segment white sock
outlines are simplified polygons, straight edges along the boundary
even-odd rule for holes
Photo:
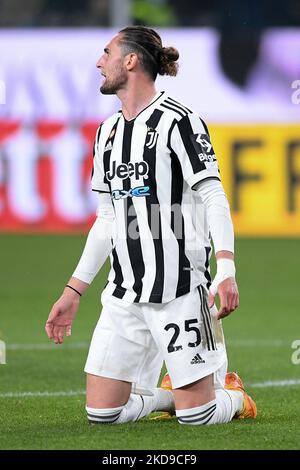
[[[156,388],[154,391],[154,395],[156,398],[157,402],[153,411],[164,411],[169,412],[172,414],[176,413],[175,412],[175,406],[173,394],[172,392],[161,388]]]
[[[109,424],[111,424],[117,422],[124,408],[124,406],[113,408],[101,409],[93,408],[86,406],[86,410],[88,419],[90,423]]]
[[[232,420],[235,414],[242,409],[243,403],[243,393],[236,391],[230,391],[223,389],[218,389],[216,392],[216,398],[213,400],[201,406],[182,410],[176,410],[176,415],[180,424],[199,425],[206,425],[226,423]]]
[[[218,389],[220,390],[216,390],[216,397],[220,397],[220,402],[223,395],[225,401],[225,394],[227,394],[231,400],[232,410],[230,416],[230,420],[228,421],[232,420],[235,415],[243,409],[244,397],[243,393],[240,391],[236,391],[224,389]]]
[[[131,394],[126,405],[119,407],[107,409],[98,409],[86,407],[88,418],[91,423],[102,423],[119,424],[133,421],[137,421],[148,415],[154,411],[165,411],[174,412],[174,401],[172,392],[158,388],[153,391],[153,396],[146,396],[134,394]]]

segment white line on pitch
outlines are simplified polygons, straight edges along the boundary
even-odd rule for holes
[[[49,397],[70,396],[74,396],[85,395],[86,392],[83,390],[74,391],[70,390],[71,391],[56,391],[58,392],[52,391],[53,392],[48,391],[44,391],[42,392],[38,391],[32,392],[34,391],[20,392],[12,392],[2,393],[0,394],[0,398],[13,398],[34,397]]]
[[[16,351],[22,351],[49,350],[57,350],[62,347],[64,349],[84,349],[88,348],[89,344],[90,343],[84,342],[69,343],[64,343],[64,345],[55,345],[54,343],[46,342],[44,343],[13,343],[9,344],[9,343],[6,344],[6,348],[7,350]]]
[[[38,397],[43,397],[76,396],[80,396],[85,395],[85,390],[79,390],[75,391],[71,390],[69,391],[42,391],[12,392],[0,393],[0,398],[15,398]],[[247,384],[247,387],[256,388],[284,387],[295,386],[300,385],[300,379],[286,379],[288,380],[267,381],[259,383],[253,383]]]
[[[291,379],[289,380],[267,381],[259,383],[248,384],[249,387],[256,388],[260,388],[279,387],[284,387],[289,386],[300,385],[300,380],[298,379]]]
[[[277,347],[286,346],[290,347],[290,342],[287,340],[285,341],[281,339],[230,339],[226,341],[226,338],[225,341],[228,346],[239,347]]]
[[[56,345],[53,343],[44,342],[46,343],[16,343],[6,344],[6,349],[12,351],[24,351],[47,350],[58,350],[59,348],[66,349],[86,349],[90,346],[88,342],[78,342],[70,343],[66,342],[62,345]],[[230,339],[226,341],[227,346],[232,347],[290,347],[290,343],[287,339],[286,341],[279,339]]]

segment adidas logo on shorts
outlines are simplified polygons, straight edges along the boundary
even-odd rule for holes
[[[190,364],[194,365],[192,364],[195,364],[205,363],[205,360],[201,357],[199,353],[197,353],[195,357],[194,357],[190,363]]]

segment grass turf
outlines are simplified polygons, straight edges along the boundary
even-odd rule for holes
[[[299,385],[280,387],[247,387],[257,402],[259,415],[256,420],[234,421],[230,424],[206,427],[179,426],[175,420],[160,422],[142,421],[119,426],[87,426],[84,409],[85,395],[40,397],[6,397],[7,393],[28,392],[83,391],[85,378],[83,368],[92,331],[98,317],[100,292],[103,286],[107,270],[107,265],[82,300],[80,311],[74,325],[73,334],[64,345],[49,347],[44,331],[44,324],[50,308],[73,270],[84,243],[84,237],[76,236],[1,235],[0,312],[0,338],[7,343],[7,365],[0,365],[0,449],[252,449],[300,449],[300,430]],[[239,239],[236,244],[238,280],[241,297],[240,309],[223,322],[227,340],[230,370],[238,370],[245,383],[254,384],[276,380],[299,379],[300,366],[292,365],[292,341],[300,338],[298,314],[298,288],[299,240]]]

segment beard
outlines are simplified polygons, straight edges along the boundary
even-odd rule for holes
[[[123,88],[127,81],[127,75],[124,69],[120,66],[116,67],[114,71],[113,72],[114,78],[110,79],[106,77],[104,82],[100,88],[100,92],[103,94],[108,95],[116,94],[121,88]]]

